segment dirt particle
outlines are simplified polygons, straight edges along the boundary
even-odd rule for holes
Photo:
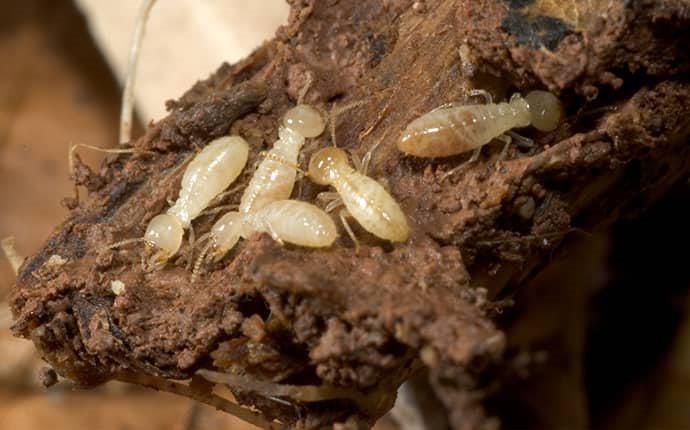
[[[266,335],[264,322],[259,315],[256,314],[251,317],[244,320],[242,324],[241,329],[242,333],[250,339],[255,342],[260,342],[264,339]]]
[[[40,383],[46,388],[50,388],[58,382],[58,376],[54,369],[47,366],[40,369],[38,376]]]
[[[117,297],[125,293],[126,287],[124,283],[122,281],[118,280],[113,280],[115,281],[111,281],[111,290]]]

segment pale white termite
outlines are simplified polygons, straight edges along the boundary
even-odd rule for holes
[[[154,248],[155,252],[150,262],[151,267],[159,266],[177,253],[181,245],[185,230],[191,225],[192,220],[199,216],[214,198],[221,193],[238,177],[245,166],[248,158],[249,147],[246,141],[238,135],[216,139],[209,144],[191,160],[184,173],[178,198],[166,213],[155,216],[149,223],[143,238],[120,242],[109,247],[114,247],[129,242],[143,240],[149,246]]]
[[[319,112],[314,108],[305,104],[298,104],[286,113],[279,131],[279,138],[268,153],[265,159],[261,162],[241,198],[239,211],[243,213],[249,213],[260,209],[270,202],[287,199],[291,196],[296,179],[299,154],[306,138],[318,137],[325,130],[325,121]]]
[[[201,265],[210,251],[210,257],[215,261],[219,260],[236,245],[240,238],[247,238],[257,232],[268,233],[272,238],[280,243],[289,243],[304,247],[319,248],[331,246],[338,236],[335,224],[329,215],[317,206],[306,202],[294,200],[277,200],[269,203],[256,211],[248,213],[243,213],[235,211],[228,212],[215,223],[207,235],[208,244],[197,260],[192,277],[194,281]]]
[[[539,130],[547,132],[556,129],[563,119],[563,108],[557,96],[545,91],[532,91],[526,96],[514,95],[509,102],[442,107],[425,114],[411,122],[407,127],[398,143],[398,147],[402,152],[419,157],[426,158],[448,157],[480,148],[496,138],[513,129],[532,125]]]
[[[319,150],[311,157],[308,173],[310,178],[317,184],[334,186],[338,194],[328,206],[327,211],[331,210],[343,203],[348,213],[357,220],[366,230],[380,238],[394,242],[404,242],[409,238],[410,230],[406,217],[399,205],[380,183],[361,172],[357,171],[349,165],[347,154],[343,150],[335,147],[330,147]],[[344,213],[341,212],[341,219],[356,245],[357,242],[345,219]]]

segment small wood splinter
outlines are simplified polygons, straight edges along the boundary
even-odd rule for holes
[[[478,149],[515,128],[532,126],[541,131],[546,132],[555,130],[563,120],[564,113],[561,101],[554,95],[545,91],[533,91],[523,97],[516,93],[509,102],[491,103],[489,96],[485,105],[442,106],[412,121],[404,131],[398,147],[402,152],[415,156],[425,158],[447,157]],[[475,92],[474,95],[488,95],[484,92]]]
[[[0,247],[3,251],[16,277],[18,273],[19,269],[24,262],[25,258],[20,256],[16,250],[15,245],[15,238],[10,236],[10,237],[3,238],[0,242]]]
[[[134,90],[141,48],[145,34],[146,27],[150,13],[157,0],[142,0],[136,21],[134,33],[130,49],[129,61],[126,75],[126,79],[122,99],[121,108],[119,138],[119,142],[122,146],[130,142],[133,118],[134,100]]]

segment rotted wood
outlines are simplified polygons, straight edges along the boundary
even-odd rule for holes
[[[370,425],[392,405],[396,389],[418,367],[425,366],[455,428],[495,428],[501,420],[486,414],[482,404],[483,385],[500,366],[506,338],[492,321],[493,300],[517,288],[549,264],[549,257],[570,232],[598,228],[647,205],[690,171],[690,85],[687,81],[690,10],[679,1],[524,1],[474,0],[323,2],[294,0],[289,23],[245,61],[223,67],[168,106],[171,114],[131,144],[139,152],[111,159],[91,176],[88,198],[79,202],[38,254],[22,266],[13,300],[15,334],[31,339],[57,371],[85,386],[96,385],[126,370],[161,378],[188,379],[200,368],[233,373],[273,383],[343,388],[375,400],[370,408],[346,398],[310,403],[273,399],[235,386],[235,397],[281,422],[310,428],[346,422]],[[357,230],[363,245],[358,254],[345,234],[330,250],[318,251],[279,245],[264,235],[244,241],[194,285],[186,266],[193,253],[189,245],[162,271],[145,274],[139,263],[139,249],[105,250],[108,244],[142,235],[147,221],[163,210],[179,189],[180,163],[197,148],[226,133],[242,134],[252,145],[249,167],[276,138],[281,118],[308,82],[307,102],[329,112],[348,105],[355,106],[332,118],[338,145],[360,158],[378,142],[370,174],[384,180],[408,216],[414,232],[408,243],[390,245]],[[412,119],[446,102],[464,102],[471,88],[488,89],[498,100],[539,87],[556,93],[566,105],[567,119],[556,131],[546,134],[524,131],[536,143],[530,150],[512,146],[503,158],[500,143],[488,145],[479,160],[445,181],[444,174],[467,160],[469,154],[432,161],[405,156],[395,148],[400,133]],[[303,178],[295,198],[311,201],[324,189]],[[331,142],[328,133],[306,144],[304,159]],[[213,221],[207,217],[194,224],[197,235],[206,232]],[[46,263],[56,253],[68,261],[58,267]],[[116,296],[109,285],[117,279],[127,287]],[[247,184],[252,169],[246,169],[238,183]]]

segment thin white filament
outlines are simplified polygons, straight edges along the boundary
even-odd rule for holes
[[[120,121],[120,128],[119,143],[124,145],[131,141],[131,134],[133,114],[134,96],[134,90],[140,53],[150,12],[157,0],[143,0],[140,6],[136,22],[132,43],[130,49],[129,63],[127,68],[125,86],[123,92]]]

